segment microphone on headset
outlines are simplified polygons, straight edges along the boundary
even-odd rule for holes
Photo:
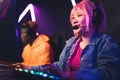
[[[73,30],[76,30],[80,27],[77,26],[72,27]]]
[[[79,28],[85,28],[87,26],[83,26],[77,27],[79,26],[75,26],[71,28],[74,30],[77,30]]]

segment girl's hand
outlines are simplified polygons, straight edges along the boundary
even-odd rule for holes
[[[60,76],[61,80],[75,80],[75,72],[66,72],[62,71],[54,66],[55,65],[47,64],[42,67],[45,67],[45,71],[49,71],[49,72],[54,74],[55,75]]]

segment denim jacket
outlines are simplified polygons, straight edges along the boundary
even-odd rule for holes
[[[118,51],[118,47],[116,43],[114,41],[109,35],[97,33],[94,33],[94,34],[91,39],[89,43],[83,50],[81,54],[80,63],[80,69],[76,71],[76,80],[120,80],[119,73],[120,75],[120,52]],[[74,37],[71,38],[67,41],[65,46],[59,58],[59,61],[54,63],[54,65],[58,68],[63,71],[67,71],[65,70],[66,66],[66,62],[69,56],[70,55],[74,45],[78,38]],[[31,69],[36,69],[38,70],[43,68],[39,66],[35,67],[31,67]]]
[[[120,62],[120,56],[119,56],[120,54],[118,50],[118,46],[117,45],[114,41],[109,35],[97,33],[94,33],[93,37],[92,35],[92,38],[87,46],[83,49],[80,60],[80,69],[76,71],[76,79],[79,80],[118,80],[119,75],[120,73],[119,74]],[[77,40],[77,38],[75,37],[70,38],[67,42],[66,45],[61,54],[58,62],[55,62],[54,65],[58,67],[60,69],[64,71],[65,71],[66,63],[67,60],[72,50],[73,46]],[[119,79],[120,80],[120,77]]]

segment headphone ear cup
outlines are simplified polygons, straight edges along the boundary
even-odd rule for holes
[[[103,19],[103,13],[101,9],[97,8],[94,10],[93,11],[92,22],[93,26],[97,28],[101,23]]]

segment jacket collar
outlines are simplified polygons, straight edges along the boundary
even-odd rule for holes
[[[97,38],[100,37],[100,33],[96,32],[95,31],[88,45],[94,46],[96,43]],[[70,46],[77,41],[78,37],[74,36],[73,37],[66,41],[68,47],[69,46]]]

